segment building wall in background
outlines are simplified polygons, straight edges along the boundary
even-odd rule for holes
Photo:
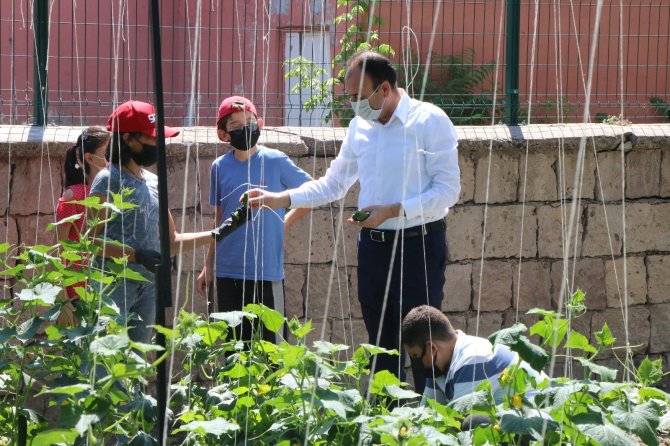
[[[164,2],[161,12],[165,106],[168,121],[175,125],[213,125],[218,104],[226,96],[241,93],[253,99],[270,125],[292,125],[294,118],[311,123],[324,113],[303,111],[287,90],[285,59],[292,54],[287,43],[293,39],[300,46],[300,34],[307,36],[305,48],[320,46],[313,41],[314,33],[322,35],[331,57],[339,51],[339,41],[352,22],[334,23],[334,18],[346,10],[335,6],[335,0],[278,0],[271,2],[235,0],[203,1],[190,0],[183,2]],[[136,0],[120,2],[51,2],[48,69],[49,89],[48,122],[64,125],[103,123],[115,105],[130,98],[153,101],[152,72],[148,5]],[[591,119],[623,113],[634,122],[664,122],[664,110],[670,100],[668,72],[670,40],[670,4],[661,0],[627,2],[621,15],[618,2],[608,2],[603,9],[597,48],[591,99]],[[432,52],[430,76],[438,86],[427,100],[439,100],[450,92],[438,87],[452,80],[440,66],[439,57],[473,55],[472,68],[498,60],[497,104],[502,104],[504,79],[504,1],[413,1],[383,0],[372,14],[381,17],[383,24],[371,28],[379,32],[379,42],[391,45],[395,51],[394,61],[411,73],[417,61],[424,65]],[[524,116],[531,100],[532,122],[580,121],[586,100],[585,89],[590,44],[596,17],[596,5],[591,2],[572,2],[556,5],[542,3],[537,13],[537,35],[535,30],[535,2],[522,0],[520,59],[520,98]],[[0,4],[0,124],[32,123],[34,33],[30,1],[16,0]],[[491,108],[495,71],[458,101],[479,100],[482,92],[486,98],[484,108]],[[323,59],[309,50],[302,54],[317,61]],[[422,90],[416,78],[412,91],[417,97]],[[661,101],[660,110],[651,104],[654,97]],[[312,95],[306,87],[300,99]]]

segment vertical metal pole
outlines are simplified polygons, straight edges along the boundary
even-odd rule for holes
[[[158,0],[151,0],[149,10],[151,25],[152,54],[155,96],[157,140],[157,149],[158,155],[157,164],[159,210],[159,221],[161,256],[161,263],[157,269],[156,278],[156,324],[165,326],[165,308],[172,306],[170,267],[170,240],[168,220],[167,179],[164,120],[162,68],[159,10]],[[162,361],[158,366],[157,375],[158,434],[158,445],[162,446],[166,435],[167,377],[166,362]],[[166,347],[165,335],[157,333],[156,338],[158,345]]]
[[[46,121],[48,101],[47,100],[47,53],[49,36],[48,35],[48,0],[34,0],[33,5],[33,24],[35,45],[34,48],[34,87],[33,91],[34,99],[34,107],[33,111],[34,119],[34,125],[44,126]]]
[[[505,87],[506,98],[505,101],[505,122],[509,125],[518,125],[519,103],[519,56],[520,34],[520,0],[507,0],[507,7],[506,36],[506,64]]]

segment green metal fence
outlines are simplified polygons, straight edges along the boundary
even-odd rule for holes
[[[337,82],[333,87],[328,79],[336,78],[349,48],[365,40],[389,54],[399,68],[401,83],[413,95],[443,107],[456,124],[559,122],[582,122],[587,102],[591,122],[622,117],[634,122],[667,122],[670,97],[670,4],[667,0],[591,1],[549,0],[376,0],[276,0],[272,2],[233,0],[188,0],[181,2],[162,2],[161,19],[164,41],[165,102],[167,118],[177,125],[212,125],[218,103],[227,95],[242,94],[255,100],[269,125],[341,125],[349,112]],[[90,124],[103,122],[115,104],[130,98],[149,100],[153,96],[149,62],[148,7],[139,0],[107,2],[62,2],[11,0],[0,2],[0,124]],[[592,88],[588,97],[585,88],[590,77]]]

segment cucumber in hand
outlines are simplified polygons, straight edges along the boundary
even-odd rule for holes
[[[370,212],[369,211],[365,211],[357,210],[357,211],[353,213],[351,217],[354,221],[361,222],[365,220],[370,216]]]

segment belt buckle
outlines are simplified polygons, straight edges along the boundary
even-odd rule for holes
[[[385,238],[385,233],[384,231],[372,229],[369,233],[371,241],[380,242],[382,243],[386,241]]]

